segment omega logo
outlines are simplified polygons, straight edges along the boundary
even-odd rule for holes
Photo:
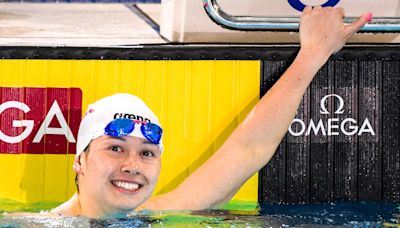
[[[35,143],[39,143],[42,139],[45,134],[61,135],[65,135],[66,139],[70,142],[75,143],[76,141],[63,115],[59,105],[57,101],[55,100],[52,105],[47,114],[44,120],[36,134],[32,142]],[[16,136],[10,136],[0,130],[0,140],[10,144],[18,143],[22,141],[28,137],[32,132],[34,125],[34,120],[12,120],[12,127],[16,127],[18,128],[25,127],[24,131],[20,135]],[[32,110],[26,104],[18,101],[8,101],[0,104],[0,114],[6,110],[13,108],[18,109],[26,113],[30,112]],[[57,119],[61,127],[59,128],[48,127],[54,117]]]
[[[346,118],[342,120],[338,118],[329,118],[325,124],[321,119],[316,122],[312,119],[311,120],[307,127],[306,124],[303,120],[299,119],[294,119],[291,124],[288,130],[291,135],[295,136],[310,135],[312,132],[315,135],[321,134],[325,136],[339,135],[341,133],[345,135],[350,136],[357,134],[359,136],[363,134],[370,134],[375,137],[375,132],[368,118],[365,118],[363,122],[359,128],[357,120],[350,118]],[[344,101],[342,97],[336,94],[330,94],[325,96],[321,99],[320,108],[320,113],[324,115],[330,114],[326,107],[328,98],[335,98],[338,103],[338,108],[333,112],[336,116],[344,113]],[[293,131],[294,125],[300,126],[300,127]]]

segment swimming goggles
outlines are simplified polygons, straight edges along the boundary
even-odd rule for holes
[[[155,124],[148,122],[133,120],[125,118],[117,118],[110,122],[105,128],[105,134],[111,136],[115,137],[119,137],[128,135],[134,131],[136,123],[137,124],[141,124],[140,130],[141,130],[142,135],[152,143],[157,144],[159,144],[161,139],[162,133],[162,131],[161,127],[156,124]]]

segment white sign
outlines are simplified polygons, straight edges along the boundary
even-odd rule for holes
[[[300,136],[304,135],[309,136],[310,134],[328,136],[333,136],[343,134],[347,136],[352,136],[356,134],[360,136],[363,134],[370,134],[375,137],[375,132],[368,118],[365,118],[361,125],[356,120],[352,118],[347,118],[343,119],[337,118],[329,118],[325,124],[321,119],[315,122],[312,118],[307,126],[304,121],[300,119],[294,119],[289,127],[289,133],[294,136]],[[342,97],[336,94],[330,94],[325,96],[321,99],[320,108],[320,113],[324,115],[330,114],[326,107],[327,107],[327,99],[331,97],[334,98],[338,101],[338,107],[333,114],[339,115],[344,113],[344,101]],[[300,126],[296,128],[295,126]]]

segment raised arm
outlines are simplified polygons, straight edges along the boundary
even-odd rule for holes
[[[216,153],[172,192],[152,198],[139,209],[164,210],[203,209],[223,203],[229,200],[247,180],[270,160],[287,130],[294,117],[303,95],[316,73],[325,63],[331,54],[341,49],[348,39],[371,19],[371,13],[364,14],[356,21],[349,25],[343,25],[344,10],[340,8],[325,8],[317,7],[313,8],[307,7],[301,16],[300,29],[300,38],[301,48],[292,64],[275,84],[257,104],[242,123],[238,127]]]

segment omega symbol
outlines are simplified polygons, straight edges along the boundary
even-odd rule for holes
[[[326,102],[327,98],[332,97],[333,97],[337,98],[339,102],[339,106],[335,112],[333,113],[336,114],[343,114],[344,112],[344,101],[342,97],[336,94],[331,94],[324,96],[321,100],[321,106],[320,113],[323,114],[330,114],[328,110],[327,112],[326,106]]]
[[[329,118],[325,120],[322,119],[316,120],[312,118],[306,122],[304,120],[296,118],[294,119],[288,129],[290,134],[294,136],[300,136],[304,135],[308,136],[312,134],[316,135],[331,136],[336,136],[342,134],[347,136],[367,134],[374,136],[376,135],[372,125],[367,116],[359,127],[359,121],[350,117],[340,118],[336,116],[335,117]],[[344,101],[342,97],[336,94],[330,94],[325,96],[321,99],[320,106],[320,113],[324,115],[331,114],[327,109],[327,99],[331,97],[336,99],[338,103],[338,107],[333,113],[337,115],[344,113]]]

